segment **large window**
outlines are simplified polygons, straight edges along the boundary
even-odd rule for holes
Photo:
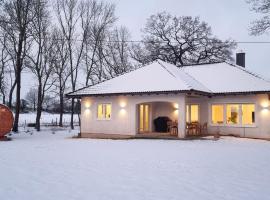
[[[223,124],[224,122],[224,106],[222,105],[218,105],[219,104],[215,105],[212,105],[212,124]]]
[[[100,120],[107,120],[111,119],[111,116],[112,108],[111,104],[107,103],[102,103],[104,104],[98,104],[97,118]]]
[[[255,123],[255,104],[215,104],[211,105],[211,121],[213,125],[225,125],[223,124],[230,125],[240,125],[247,126],[254,125]]]
[[[226,115],[227,124],[239,124],[239,105],[237,104],[228,104],[226,107],[227,113],[226,111],[227,117]]]
[[[199,120],[199,105],[195,104],[191,104],[193,105],[187,105],[186,108],[186,121],[189,122],[198,122]]]
[[[243,104],[242,107],[242,124],[245,125],[253,125],[255,122],[255,105],[253,104]]]

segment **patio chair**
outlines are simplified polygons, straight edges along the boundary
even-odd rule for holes
[[[170,131],[170,135],[175,136],[179,135],[178,134],[178,123],[176,122],[171,122]]]
[[[208,125],[206,121],[202,126],[201,124],[201,131],[200,129],[201,134],[207,134],[208,130],[207,132],[207,125]]]

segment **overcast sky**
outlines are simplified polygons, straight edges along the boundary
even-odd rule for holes
[[[118,18],[118,24],[126,26],[130,31],[133,40],[141,40],[141,30],[146,22],[146,20],[149,16],[158,12],[167,11],[173,15],[182,16],[184,15],[189,16],[198,16],[212,27],[213,33],[221,39],[226,39],[231,38],[237,41],[243,42],[248,41],[270,41],[270,35],[265,35],[257,37],[248,35],[248,29],[250,22],[258,18],[258,15],[250,11],[250,7],[246,2],[246,0],[107,0],[116,4],[116,15]],[[246,65],[248,69],[260,74],[269,79],[270,79],[270,70],[269,66],[270,54],[270,44],[239,44],[237,49],[246,52]],[[25,76],[23,80],[22,96],[24,96],[29,87],[33,85],[31,81],[29,81],[29,76]]]

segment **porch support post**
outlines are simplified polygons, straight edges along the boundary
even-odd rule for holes
[[[178,98],[178,137],[181,138],[185,138],[186,136],[186,99],[184,94],[182,95]]]

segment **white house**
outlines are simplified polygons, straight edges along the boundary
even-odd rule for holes
[[[269,105],[270,82],[240,66],[225,62],[210,64],[203,64],[180,67],[158,60],[148,65],[106,81],[87,87],[83,88],[71,93],[67,94],[68,97],[77,98],[81,98],[81,137],[87,137],[92,134],[108,135],[115,136],[134,136],[143,133],[148,133],[155,132],[154,119],[161,116],[169,117],[173,121],[177,121],[178,131],[178,137],[183,138],[187,136],[187,123],[194,122],[201,124],[207,123],[207,133],[212,134],[217,132],[224,135],[229,134],[237,135],[242,137],[261,138],[270,138],[270,109]]]

